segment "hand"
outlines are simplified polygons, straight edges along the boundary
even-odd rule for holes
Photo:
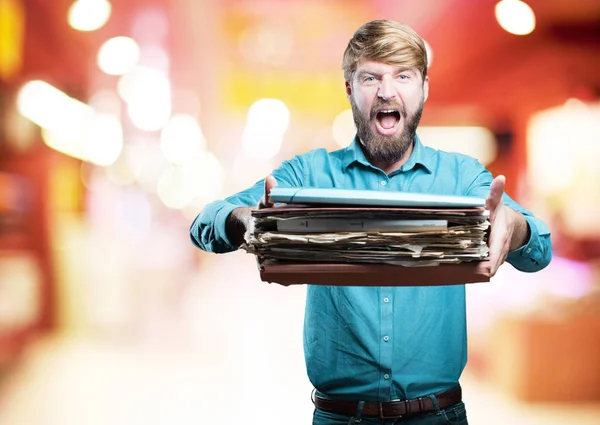
[[[226,223],[226,232],[229,239],[232,244],[239,247],[244,243],[245,239],[244,237],[247,232],[253,231],[253,222],[251,212],[253,208],[249,207],[240,207],[233,210],[228,217]],[[265,179],[264,186],[264,194],[257,206],[260,209],[275,206],[270,200],[269,194],[272,188],[277,186],[277,181],[271,174]]]
[[[499,267],[506,259],[509,251],[516,249],[524,244],[527,240],[528,228],[527,223],[522,214],[508,207],[503,203],[502,196],[504,192],[505,184],[506,180],[505,176],[501,175],[495,178],[492,183],[490,189],[490,193],[486,201],[486,208],[490,213],[490,221],[491,225],[489,238],[488,240],[489,252],[488,263],[480,262],[479,271],[488,273],[491,277],[495,275]]]

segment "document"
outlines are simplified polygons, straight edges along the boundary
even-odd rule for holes
[[[485,260],[488,255],[487,237],[489,232],[488,212],[481,206],[464,207],[461,203],[451,204],[461,206],[445,207],[407,207],[324,204],[320,205],[292,204],[253,211],[254,229],[246,235],[246,242],[243,249],[258,256],[260,260],[309,263],[384,264],[410,266],[428,266],[448,263],[453,264]]]
[[[370,231],[377,232],[419,232],[437,230],[447,230],[447,220],[422,219],[393,219],[359,218],[348,216],[347,218],[325,217],[316,218],[316,217],[309,218],[301,217],[282,219],[276,221],[277,229],[279,232],[290,233],[308,233],[331,232],[366,232]]]

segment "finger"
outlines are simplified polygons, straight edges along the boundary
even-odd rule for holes
[[[490,277],[494,276],[499,268],[505,262],[509,248],[509,236],[507,232],[497,230],[495,233],[492,229],[488,243],[489,249],[489,256],[488,258],[490,266]]]
[[[488,197],[486,200],[486,208],[492,212],[496,209],[501,202],[504,191],[506,180],[505,176],[499,174],[493,181],[490,187],[490,192]]]
[[[265,191],[264,195],[265,197],[266,203],[272,206],[273,204],[270,200],[270,193],[271,189],[272,189],[278,185],[278,184],[274,176],[270,175],[265,179]]]
[[[264,192],[262,197],[259,203],[259,208],[269,208],[275,206],[270,200],[270,193],[271,189],[277,186],[278,184],[274,176],[270,175],[265,178],[264,183]]]
[[[489,258],[488,260],[482,261],[477,264],[476,271],[477,274],[482,274],[489,277],[491,274],[491,268]]]

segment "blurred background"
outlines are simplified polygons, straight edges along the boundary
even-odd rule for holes
[[[249,186],[293,155],[321,146],[333,151],[350,143],[354,132],[341,69],[342,52],[355,29],[371,19],[388,18],[408,23],[427,40],[430,56],[430,94],[418,133],[425,144],[476,156],[495,174],[506,174],[509,195],[544,219],[552,230],[555,255],[550,267],[536,274],[521,274],[506,264],[489,284],[468,285],[469,362],[462,382],[471,424],[600,424],[600,53],[600,2],[596,0],[400,0],[128,0],[0,0],[0,423],[7,425],[261,423],[310,424],[312,407],[302,352],[302,328],[305,288],[261,283],[253,257],[242,252],[220,255],[202,253],[189,243],[189,224],[206,203]]]

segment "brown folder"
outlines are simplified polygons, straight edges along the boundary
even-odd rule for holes
[[[407,267],[395,265],[375,264],[315,263],[298,263],[273,260],[262,260],[258,258],[258,264],[261,280],[270,283],[277,283],[285,286],[303,284],[325,285],[332,286],[432,286],[465,284],[469,283],[486,282],[490,280],[489,273],[479,271],[480,261],[456,264],[442,264],[435,266]]]

